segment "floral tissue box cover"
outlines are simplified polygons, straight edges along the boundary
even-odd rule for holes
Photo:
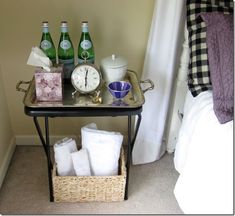
[[[62,101],[62,95],[63,97],[62,88],[62,67],[60,66],[58,67],[52,67],[50,72],[45,71],[43,68],[36,68],[35,73],[35,79],[36,97],[37,101]]]

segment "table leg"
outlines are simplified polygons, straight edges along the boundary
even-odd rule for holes
[[[52,176],[52,167],[50,153],[50,148],[49,131],[49,124],[48,117],[45,117],[45,130],[46,142],[47,152],[47,156],[48,172],[49,187],[50,195],[50,201],[53,202],[54,200],[53,193]]]
[[[128,198],[128,193],[129,177],[129,168],[130,168],[132,152],[136,138],[138,132],[142,117],[141,118],[141,114],[138,114],[137,125],[136,123],[135,132],[132,140],[131,122],[131,116],[128,116],[128,139],[127,152],[127,156],[126,171],[127,169],[126,182],[125,195],[124,199],[127,200]]]
[[[45,117],[45,140],[42,133],[42,131],[38,122],[37,117],[34,117],[34,123],[35,125],[39,136],[45,152],[47,158],[48,174],[49,187],[50,195],[50,201],[53,202],[54,200],[53,196],[52,179],[51,173],[52,171],[52,164],[50,154],[50,149],[49,132],[49,126],[48,117]]]
[[[125,195],[124,199],[127,200],[128,198],[128,191],[129,175],[129,171],[131,159],[131,116],[128,116],[128,138],[127,153],[126,172],[127,170],[126,176],[126,180]]]
[[[131,154],[132,152],[136,138],[136,137],[138,133],[139,128],[141,121],[142,117],[141,114],[136,115],[138,116],[137,123],[135,127],[135,131],[134,136],[131,142]]]
[[[44,149],[46,155],[48,158],[47,152],[47,148],[46,143],[41,130],[40,126],[38,122],[37,117],[33,117],[34,123],[38,133],[39,137]]]

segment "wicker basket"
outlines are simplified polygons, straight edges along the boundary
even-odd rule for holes
[[[122,201],[124,200],[125,187],[126,183],[126,172],[124,152],[122,147],[119,163],[119,175],[111,176],[58,176],[56,172],[56,167],[54,163],[52,177],[53,182],[53,186],[54,202],[80,202],[99,201],[103,202]]]

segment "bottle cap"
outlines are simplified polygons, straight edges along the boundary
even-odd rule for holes
[[[88,21],[82,21],[82,27],[88,27]]]
[[[48,27],[48,21],[43,21],[42,24],[43,27]]]
[[[67,21],[61,21],[61,27],[67,27],[68,26]]]

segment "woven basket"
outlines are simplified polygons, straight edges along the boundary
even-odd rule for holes
[[[122,147],[119,163],[119,175],[109,176],[58,176],[56,172],[56,166],[54,163],[52,176],[53,186],[54,202],[84,202],[97,201],[106,202],[119,201],[123,201],[124,199],[126,180],[126,172],[124,152]]]

